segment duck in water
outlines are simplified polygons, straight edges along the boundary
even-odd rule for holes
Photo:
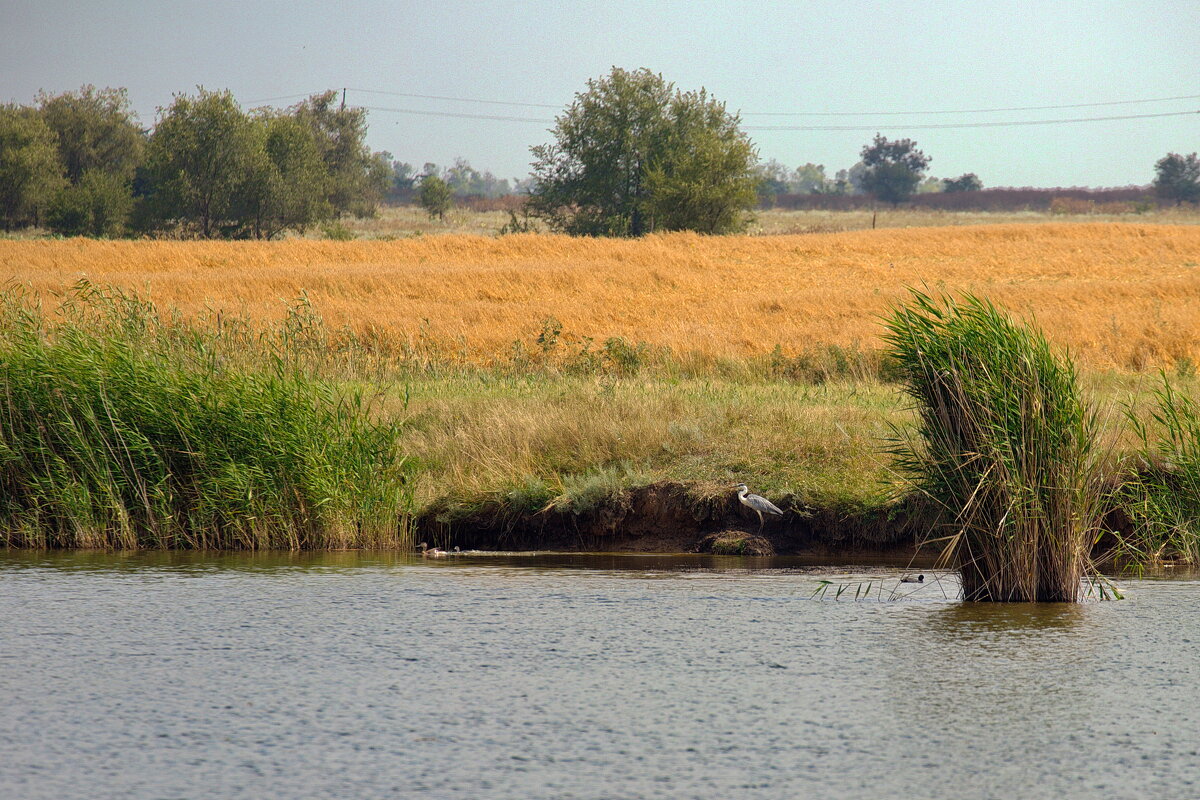
[[[420,542],[417,547],[421,552],[422,557],[427,558],[441,558],[446,557],[450,554],[445,551],[438,548],[430,548],[426,542]]]

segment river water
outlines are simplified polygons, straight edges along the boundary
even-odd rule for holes
[[[467,557],[434,561],[390,554],[246,555],[0,553],[0,797],[21,800],[89,798],[776,798],[904,796],[946,798],[1200,798],[1200,581],[1193,577],[1120,581],[1126,600],[1072,605],[986,605],[958,603],[952,576],[929,574],[924,584],[900,584],[900,569],[813,570],[788,559],[611,556]]]

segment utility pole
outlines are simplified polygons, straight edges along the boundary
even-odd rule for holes
[[[347,88],[343,87],[341,103],[341,107],[340,110],[344,111],[345,107],[346,99],[346,89]]]

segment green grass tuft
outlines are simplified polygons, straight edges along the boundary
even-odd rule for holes
[[[958,302],[914,293],[910,304],[895,309],[888,323],[888,340],[906,392],[917,402],[919,438],[898,439],[892,452],[900,468],[920,491],[946,510],[949,534],[944,555],[961,569],[965,599],[997,601],[1073,601],[1080,598],[1090,548],[1099,526],[1103,495],[1098,478],[1095,417],[1081,397],[1073,365],[1067,358],[1054,353],[1039,330],[1013,322],[989,302],[969,296]]]
[[[1150,413],[1156,435],[1131,406],[1127,415],[1142,443],[1140,458],[1142,467],[1121,486],[1119,495],[1132,523],[1130,534],[1119,537],[1116,556],[1120,562],[1137,567],[1154,565],[1164,561],[1181,560],[1193,563],[1200,563],[1200,402],[1173,386],[1164,372],[1161,386],[1153,392],[1154,406]]]

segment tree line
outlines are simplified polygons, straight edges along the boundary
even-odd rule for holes
[[[861,148],[859,163],[828,178],[823,165],[806,164],[791,171],[775,160],[763,163],[737,117],[703,89],[685,92],[652,71],[616,69],[592,81],[555,120],[551,142],[532,147],[531,177],[514,185],[459,159],[448,169],[429,162],[420,169],[367,149],[365,109],[344,107],[333,90],[315,95],[287,109],[261,108],[244,111],[228,91],[177,95],[150,131],[140,128],[123,89],[83,89],[56,95],[40,93],[34,106],[0,105],[0,227],[44,226],[59,234],[105,236],[140,234],[269,239],[347,215],[370,216],[380,201],[419,202],[433,216],[443,216],[458,196],[496,197],[515,191],[527,196],[526,211],[554,230],[579,235],[638,236],[656,231],[687,230],[718,234],[743,230],[753,208],[783,194],[865,195],[894,205],[922,192],[975,192],[984,185],[974,172],[945,180],[926,176],[931,159],[910,139],[890,140],[879,134]],[[1176,202],[1200,202],[1200,159],[1171,152],[1155,164],[1154,190],[1161,199]],[[510,230],[529,229],[513,215]]]
[[[34,105],[0,104],[0,226],[7,230],[40,225],[62,235],[116,236],[134,234],[271,239],[288,230],[302,230],[346,215],[369,216],[396,179],[388,154],[372,153],[366,145],[366,111],[339,105],[335,91],[315,95],[287,109],[261,108],[244,111],[229,91],[198,90],[194,95],[179,94],[162,110],[152,131],[141,128],[123,89],[98,89],[89,85],[71,93],[39,94]]]

